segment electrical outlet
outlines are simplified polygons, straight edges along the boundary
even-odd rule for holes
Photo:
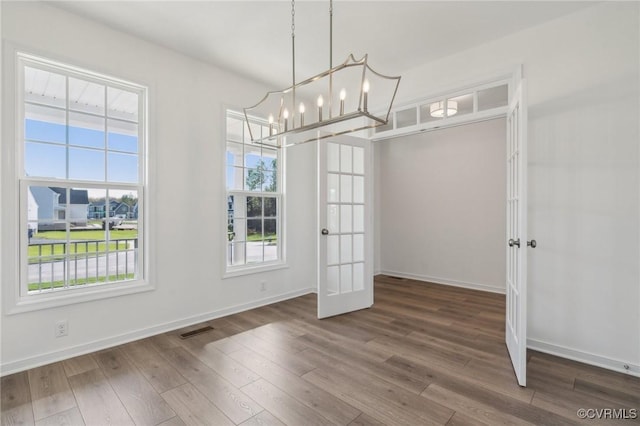
[[[266,281],[261,281],[260,284],[260,291],[262,292],[266,291],[267,287],[266,289]]]
[[[55,323],[55,329],[54,327],[55,337],[60,337],[67,336],[68,334],[68,321],[66,320],[60,320]]]

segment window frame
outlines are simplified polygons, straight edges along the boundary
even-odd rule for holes
[[[15,166],[14,177],[16,181],[17,216],[16,221],[18,232],[15,247],[19,250],[16,256],[18,265],[14,304],[7,309],[7,313],[11,314],[66,305],[152,290],[156,287],[149,282],[148,223],[148,199],[147,195],[148,179],[148,104],[149,89],[147,86],[29,53],[17,48],[13,54],[15,62],[15,99],[16,105],[14,142],[15,152]],[[106,180],[97,181],[27,176],[25,168],[26,150],[25,128],[27,96],[25,94],[25,67],[30,67],[63,75],[68,79],[77,78],[109,87],[134,92],[138,95],[138,144],[137,151],[138,177],[136,183],[126,183]],[[27,253],[29,244],[28,229],[28,192],[30,186],[54,186],[68,188],[126,190],[136,191],[138,198],[137,271],[138,275],[135,279],[108,282],[36,293],[28,291],[28,257]],[[75,110],[69,108],[68,101],[65,107],[60,107],[67,115]],[[105,109],[104,114],[105,124],[110,117]],[[59,145],[69,147],[68,142]],[[68,120],[65,125],[68,133]]]
[[[224,107],[222,117],[224,123],[222,135],[223,143],[222,168],[222,178],[224,194],[223,226],[224,232],[222,240],[222,254],[223,270],[222,279],[227,278],[275,270],[288,267],[286,260],[286,243],[285,186],[285,150],[274,146],[277,157],[277,171],[276,175],[278,191],[273,192],[261,191],[253,191],[244,189],[244,179],[243,183],[243,189],[239,190],[227,189],[227,147],[229,142],[240,145],[244,148],[246,146],[259,147],[260,145],[253,144],[244,137],[239,140],[229,138],[227,117],[243,121],[243,132],[247,131],[245,115],[238,108]],[[276,218],[277,224],[278,258],[274,260],[233,265],[228,265],[228,252],[230,248],[227,231],[228,221],[228,200],[231,195],[238,197],[244,197],[246,206],[246,197],[271,197],[276,198],[277,207]],[[268,128],[268,122],[256,118],[251,121],[258,125]],[[264,204],[263,207],[263,214],[260,218],[264,221]],[[244,153],[243,156],[243,169],[247,169],[244,165]],[[249,219],[245,214],[244,221]]]

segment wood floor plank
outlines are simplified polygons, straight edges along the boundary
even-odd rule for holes
[[[269,382],[284,391],[303,404],[317,412],[331,422],[337,424],[347,424],[362,413],[358,410],[330,394],[316,387],[305,380],[261,356],[249,349],[237,351],[230,355],[239,362]]]
[[[93,358],[91,354],[87,354],[68,359],[63,362],[64,370],[68,378],[74,375],[83,373],[90,370],[98,368],[98,366]]]
[[[103,372],[99,369],[94,369],[68,378],[78,405],[80,411],[84,420],[87,425],[107,425],[122,426],[135,425],[125,408],[109,384]]]
[[[260,413],[244,422],[239,426],[284,426],[286,425],[279,420],[268,411],[265,410]]]
[[[158,425],[159,426],[186,426],[186,423],[178,416],[176,416]]]
[[[213,371],[184,348],[178,347],[162,352],[166,360],[184,377],[235,423],[240,423],[254,416],[264,409],[261,406],[239,389]]]
[[[363,413],[355,419],[350,423],[349,422],[349,426],[385,426],[385,424]]]
[[[640,407],[640,394],[633,394],[629,392],[624,388],[615,388],[606,386],[592,381],[588,381],[581,378],[575,378],[574,391],[590,395],[595,396],[613,403],[634,407]]]
[[[277,418],[286,424],[291,425],[305,425],[309,426],[316,425],[327,425],[332,423],[330,421],[270,383],[263,379],[261,379],[243,387],[242,390],[258,402]]]
[[[61,412],[55,414],[49,417],[40,420],[35,423],[35,426],[84,426],[85,424],[81,414],[78,408],[74,406],[74,408]]]
[[[95,360],[102,370],[114,390],[135,422],[140,425],[145,424],[158,424],[177,415],[144,377],[142,373],[132,364],[119,348],[103,351],[94,355]]]
[[[68,382],[63,365],[59,362],[32,369],[28,371],[30,389],[34,415],[35,420],[43,419],[50,416],[76,407],[76,402]]]
[[[446,424],[446,426],[492,426],[491,424],[480,421],[478,418],[474,417],[467,416],[456,411],[450,420]]]
[[[121,346],[121,351],[139,370],[142,374],[158,393],[162,393],[168,390],[186,383],[186,379],[179,374],[160,354],[147,338]]]
[[[20,372],[0,378],[1,401],[0,408],[0,424],[5,425],[28,425],[34,423],[34,416],[31,401],[28,372]]]
[[[191,384],[188,383],[161,394],[164,399],[178,415],[184,424],[189,425],[211,425],[230,426],[235,424],[226,416]]]

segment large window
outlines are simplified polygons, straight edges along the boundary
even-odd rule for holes
[[[68,294],[136,284],[144,278],[144,257],[143,230],[145,177],[145,124],[146,88],[87,71],[27,55],[18,54],[19,110],[17,135],[21,153],[19,162],[21,231],[21,297],[46,296],[72,290]]]
[[[251,143],[248,126],[251,125],[254,132],[269,131],[266,123],[253,122],[247,123],[243,115],[227,110],[226,125],[226,179],[227,201],[226,263],[228,272],[250,270],[258,266],[275,265],[282,263],[282,196],[280,151],[272,146]]]

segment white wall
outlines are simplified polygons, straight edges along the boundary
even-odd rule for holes
[[[640,15],[638,2],[606,2],[519,33],[414,69],[403,74],[398,103],[424,95],[441,92],[514,69],[519,64],[523,64],[528,86],[529,123],[529,235],[538,241],[538,248],[529,251],[529,343],[532,347],[620,370],[627,363],[635,374],[640,374],[639,147],[639,39]]]
[[[224,253],[220,241],[227,237],[224,224],[225,204],[222,169],[224,158],[223,109],[225,105],[238,106],[254,102],[262,96],[266,88],[213,67],[41,3],[23,2],[2,2],[2,34],[5,57],[3,66],[2,191],[1,229],[2,237],[2,277],[3,300],[1,361],[3,374],[212,317],[236,309],[307,292],[316,284],[315,216],[307,213],[315,210],[315,163],[314,146],[309,145],[290,150],[287,156],[287,249],[289,268],[265,273],[223,280]],[[154,291],[7,316],[6,288],[17,285],[17,235],[16,190],[13,178],[14,137],[13,60],[7,53],[15,43],[31,52],[146,85],[150,88],[150,135],[149,139],[150,173],[149,193],[151,274],[150,279],[157,286]],[[69,320],[69,337],[53,338],[53,323],[61,319]],[[267,281],[267,292],[259,292],[259,282]]]
[[[386,274],[397,275],[430,281],[498,292],[505,292],[505,194],[506,174],[505,170],[506,124],[503,118],[463,126],[437,130],[374,143],[376,155],[379,159],[377,196],[381,205],[379,214],[381,271]]]

